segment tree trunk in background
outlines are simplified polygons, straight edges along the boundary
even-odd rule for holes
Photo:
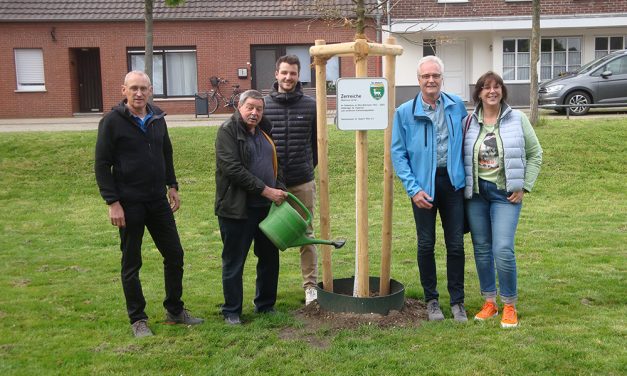
[[[356,8],[355,10],[357,19],[355,27],[356,35],[356,39],[366,39],[365,34],[365,16],[366,8],[365,10],[364,0],[356,0]]]
[[[530,123],[535,126],[538,121],[538,65],[540,50],[540,0],[533,0],[532,5],[533,9],[532,20],[532,29],[530,47],[531,51],[530,62]]]
[[[154,0],[145,0],[145,10],[144,14],[145,22],[145,49],[144,72],[148,75],[152,84],[153,72],[153,10]],[[151,103],[153,98],[150,98]]]

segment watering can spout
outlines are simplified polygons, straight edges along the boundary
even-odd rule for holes
[[[305,237],[301,239],[300,239],[293,244],[292,246],[300,246],[312,244],[316,244],[331,245],[336,249],[342,248],[345,245],[346,241],[345,239],[329,240],[318,239]]]
[[[288,192],[288,198],[293,200],[303,211],[306,217],[305,219],[289,204],[283,203],[279,205],[272,204],[271,208],[267,216],[258,226],[262,231],[272,242],[276,247],[282,251],[287,248],[311,244],[321,244],[332,245],[337,249],[345,245],[346,240],[326,240],[310,238],[306,236],[307,228],[311,225],[312,217],[308,209],[292,194]]]

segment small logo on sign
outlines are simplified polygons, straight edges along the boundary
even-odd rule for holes
[[[374,82],[370,84],[370,93],[373,98],[377,100],[381,99],[384,95],[385,89],[384,83],[378,82]]]

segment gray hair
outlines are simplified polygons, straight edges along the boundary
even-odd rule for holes
[[[127,83],[130,77],[134,75],[138,75],[142,76],[147,80],[149,85],[151,85],[151,81],[149,76],[144,72],[139,70],[135,70],[128,72],[125,76],[124,81],[124,85],[127,85]]]
[[[250,89],[252,90],[250,90],[244,91],[244,92],[240,94],[239,105],[238,107],[241,107],[246,101],[248,99],[262,100],[263,103],[263,96],[259,91]],[[264,108],[265,106],[265,101],[264,103]]]
[[[420,75],[420,70],[422,65],[428,62],[431,62],[436,64],[439,66],[441,75],[442,74],[444,74],[444,66],[443,61],[438,57],[433,55],[429,55],[421,58],[418,62],[418,75]]]

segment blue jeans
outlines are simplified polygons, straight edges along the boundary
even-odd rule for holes
[[[466,213],[470,228],[474,251],[476,266],[480,284],[481,294],[486,298],[495,298],[497,293],[495,270],[495,264],[500,288],[500,293],[503,303],[512,304],[517,301],[517,275],[514,248],[515,235],[522,204],[512,204],[507,200],[508,192],[498,189],[494,183],[479,179],[479,194],[475,194],[466,204]]]
[[[424,292],[426,302],[439,298],[437,287],[436,265],[434,253],[436,215],[439,210],[447,251],[447,287],[449,292],[451,305],[464,302],[464,268],[465,262],[463,238],[464,220],[464,198],[462,189],[456,191],[450,182],[446,169],[438,169],[435,181],[435,191],[432,209],[420,209],[412,202],[418,240],[418,252],[417,259],[421,282]]]

